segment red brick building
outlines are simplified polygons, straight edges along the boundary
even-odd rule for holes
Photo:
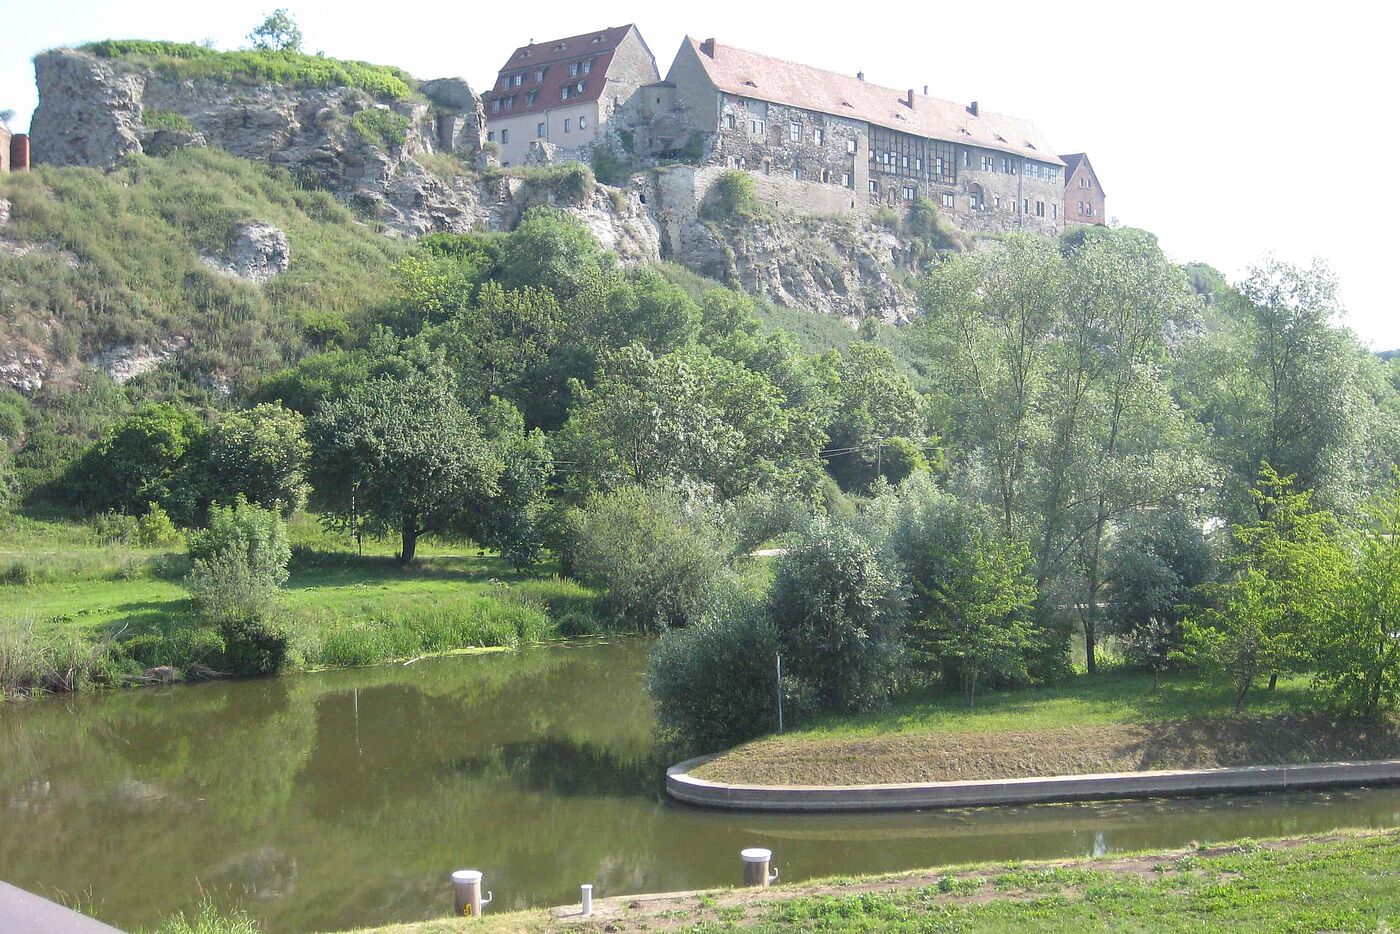
[[[1066,224],[1106,225],[1105,202],[1105,193],[1085,152],[1060,155],[1066,166],[1064,199],[1064,217]]]

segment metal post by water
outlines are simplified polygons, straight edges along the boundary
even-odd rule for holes
[[[592,912],[592,901],[593,885],[584,883],[581,887],[581,915],[585,917],[591,916]]]
[[[776,657],[777,661],[777,698],[778,720],[778,730],[780,733],[784,732],[783,695],[781,677],[782,679],[781,656],[779,653]]]
[[[777,880],[778,874],[775,870],[770,872],[772,852],[765,848],[748,848],[741,851],[741,857],[743,864],[743,885],[747,887],[767,887],[773,882]]]
[[[481,890],[482,886],[483,872],[467,869],[453,872],[452,877],[454,892],[455,914],[459,916],[481,917],[484,906],[492,902],[492,895],[489,891],[483,899]]]

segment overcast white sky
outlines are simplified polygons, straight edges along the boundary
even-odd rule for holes
[[[862,69],[869,80],[900,89],[928,84],[933,95],[1030,118],[1062,152],[1088,151],[1107,191],[1110,217],[1156,232],[1173,259],[1208,261],[1233,276],[1269,250],[1288,260],[1327,259],[1340,276],[1350,326],[1377,350],[1400,346],[1393,277],[1397,261],[1396,206],[1386,194],[1400,145],[1396,103],[1395,22],[1385,4],[1336,0],[1323,4],[1181,0],[1159,4],[1001,0],[958,4],[801,6],[715,0],[702,4],[599,2],[485,2],[283,0],[217,4],[172,0],[6,0],[0,39],[0,108],[16,109],[15,129],[24,130],[36,101],[30,57],[44,48],[105,38],[211,39],[221,48],[235,48],[274,5],[287,5],[305,32],[307,51],[398,65],[420,78],[460,75],[485,88],[514,46],[635,21],[664,72],[687,32],[850,74]]]

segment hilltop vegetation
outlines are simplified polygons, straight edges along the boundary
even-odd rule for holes
[[[103,40],[79,46],[79,50],[90,52],[102,58],[142,65],[162,74],[183,79],[213,79],[234,83],[271,84],[295,87],[335,87],[358,88],[387,101],[405,99],[412,95],[416,83],[405,71],[394,67],[308,54],[292,48],[271,48],[222,51],[198,44],[151,40]]]

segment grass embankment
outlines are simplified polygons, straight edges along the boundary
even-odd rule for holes
[[[799,730],[743,744],[696,769],[694,775],[708,780],[757,784],[861,784],[1021,777],[1400,757],[1400,717],[1391,715],[1368,719],[1335,717],[1312,709],[1304,678],[1281,680],[1275,691],[1254,694],[1248,715],[1233,717],[1230,691],[1188,676],[1166,679],[1154,693],[1147,675],[1114,672],[1046,687],[987,693],[971,711],[964,707],[960,696],[932,694],[903,700],[879,712],[854,717],[822,719]]]
[[[938,931],[1020,932],[1145,931],[1388,931],[1400,917],[1400,831],[1223,844],[1126,856],[1041,863],[996,864],[920,871],[892,876],[824,880],[764,890],[726,890],[639,900],[625,897],[595,901],[595,917],[587,924],[542,910],[489,917],[483,920],[449,919],[373,929],[373,934],[452,934],[476,930],[484,934],[676,930],[700,934],[723,932],[915,932]]]
[[[301,668],[355,666],[473,647],[509,646],[559,635],[591,630],[593,593],[570,580],[544,573],[521,573],[493,554],[426,542],[415,565],[401,569],[394,559],[392,542],[367,542],[362,556],[351,542],[326,534],[312,517],[301,516],[291,524],[294,555],[290,579],[278,607],[291,633],[290,662]],[[0,531],[0,577],[30,582],[0,584],[0,689],[26,668],[81,663],[87,648],[114,639],[119,667],[200,665],[219,670],[219,634],[197,620],[182,579],[188,565],[181,546],[159,549],[100,541],[90,526],[16,519]],[[24,657],[48,652],[47,661]]]

